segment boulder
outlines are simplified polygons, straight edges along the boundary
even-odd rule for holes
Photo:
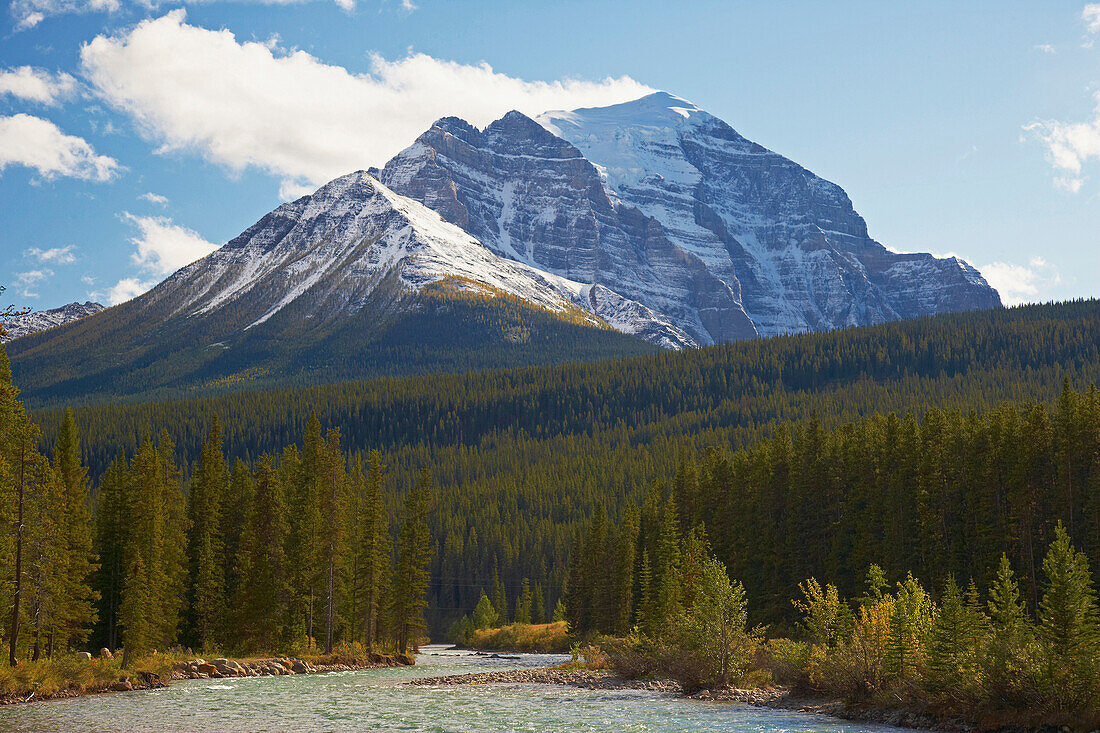
[[[114,691],[129,691],[133,689],[132,683],[127,678],[121,678],[111,685],[110,689]]]
[[[83,652],[78,652],[77,656],[79,660],[84,661],[92,661],[92,655],[88,652],[81,651]]]
[[[300,660],[294,659],[291,663],[291,670],[296,674],[304,674],[310,672],[309,668],[306,663]]]
[[[113,655],[109,648],[101,648],[99,651],[99,658],[108,660],[113,659]]]
[[[199,664],[197,668],[197,672],[203,674],[209,675],[219,672],[216,666],[209,663],[204,662]]]

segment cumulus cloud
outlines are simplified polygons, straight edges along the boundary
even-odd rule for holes
[[[1082,12],[1082,17],[1087,29],[1091,33],[1095,33],[1100,32],[1100,3],[1090,3],[1085,6]]]
[[[1041,300],[1044,290],[1061,282],[1057,269],[1041,257],[1035,256],[1025,265],[1003,262],[994,262],[979,268],[982,274],[990,285],[998,291],[1004,304],[1009,306]]]
[[[96,181],[109,181],[116,176],[120,168],[117,161],[107,156],[97,154],[91,145],[82,138],[64,134],[53,122],[37,117],[21,113],[11,116],[0,116],[0,173],[9,165],[18,165],[34,168],[43,178],[50,179],[60,176]]]
[[[127,212],[123,215],[125,220],[137,227],[139,233],[129,241],[137,248],[131,257],[132,261],[146,272],[160,276],[165,276],[205,256],[218,247],[214,244],[209,242],[191,229],[174,224],[170,218],[136,216]]]
[[[36,287],[42,282],[55,274],[50,269],[37,269],[16,274],[16,281],[21,293],[24,297],[35,298],[40,297]]]
[[[67,73],[52,74],[44,69],[28,66],[22,66],[0,70],[0,96],[10,95],[17,98],[50,106],[58,104],[74,95],[77,88],[76,80]]]
[[[168,202],[168,198],[164,196],[152,192],[148,192],[140,195],[138,198],[147,202],[161,206],[165,206]]]
[[[1047,159],[1059,174],[1055,179],[1055,183],[1062,189],[1075,193],[1080,190],[1082,182],[1081,173],[1086,163],[1093,159],[1100,160],[1100,92],[1095,95],[1097,104],[1091,121],[1077,122],[1065,122],[1054,120],[1035,121],[1023,128],[1044,143],[1047,150]]]
[[[45,249],[34,247],[26,250],[25,255],[35,259],[41,263],[70,264],[75,263],[74,245],[69,245],[62,247]]]
[[[154,286],[158,282],[155,280],[142,280],[138,278],[126,278],[117,282],[115,285],[108,289],[106,296],[109,304],[113,306],[132,299],[146,292]]]
[[[122,279],[107,290],[107,300],[113,305],[129,300],[146,292],[166,276],[212,252],[218,247],[192,230],[176,224],[170,218],[137,216],[125,211],[121,218],[136,227],[138,233],[129,240],[136,247],[130,259],[141,271],[141,275]]]
[[[99,36],[83,46],[81,54],[83,73],[107,102],[130,115],[146,137],[159,143],[161,151],[192,150],[235,171],[255,166],[288,182],[283,189],[289,194],[351,171],[383,163],[443,115],[457,115],[476,125],[484,125],[513,109],[533,115],[546,110],[610,104],[636,98],[653,90],[627,77],[592,80],[527,81],[496,72],[487,64],[467,65],[416,54],[393,62],[373,55],[369,74],[355,74],[340,66],[326,64],[304,51],[282,52],[275,44],[239,40],[228,30],[208,30],[187,24],[182,9],[148,20],[117,36]]]

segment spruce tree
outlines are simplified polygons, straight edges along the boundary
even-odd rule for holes
[[[1063,704],[1071,708],[1081,705],[1088,697],[1095,677],[1098,658],[1098,632],[1096,596],[1087,558],[1075,549],[1064,526],[1059,522],[1055,530],[1055,537],[1042,564],[1046,585],[1040,605],[1038,632],[1042,647],[1046,683]]]
[[[420,630],[425,627],[423,613],[427,605],[426,594],[430,579],[428,570],[431,557],[431,541],[427,522],[432,500],[433,482],[431,472],[426,468],[421,471],[419,479],[406,495],[396,549],[396,559],[392,587],[393,596],[392,612],[395,646],[400,653],[406,654],[411,645],[415,650]]]
[[[532,623],[532,594],[528,578],[524,577],[521,583],[521,591],[516,603],[514,619],[515,623],[524,624],[528,624]]]
[[[214,646],[226,615],[225,560],[226,555],[222,531],[223,503],[228,492],[229,473],[223,452],[221,426],[215,415],[192,479],[187,508],[190,526],[188,535],[189,585],[189,624],[194,645],[203,652]]]
[[[58,611],[59,643],[66,648],[83,641],[97,618],[94,603],[98,596],[90,585],[93,575],[98,568],[93,547],[88,498],[89,489],[86,470],[81,459],[79,439],[72,410],[66,409],[54,452],[54,467],[60,486],[60,522],[63,535],[62,550],[65,567],[60,571],[62,575],[62,596]]]
[[[275,651],[286,644],[286,626],[290,621],[288,617],[289,590],[284,552],[286,533],[286,520],[283,494],[271,456],[263,455],[257,462],[254,470],[255,486],[255,498],[249,509],[237,559],[238,572],[241,578],[235,603],[237,628],[241,631],[238,641],[250,650],[268,652]]]

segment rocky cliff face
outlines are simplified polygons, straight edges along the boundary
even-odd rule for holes
[[[84,303],[74,302],[58,308],[30,313],[9,319],[2,324],[6,333],[0,340],[5,343],[24,336],[39,332],[75,321],[103,310],[104,306],[95,302],[88,301]]]
[[[628,309],[609,309],[606,298],[590,298],[587,307],[630,333],[658,331],[668,346],[679,348],[756,335],[733,289],[710,272],[702,260],[676,243],[659,221],[611,198],[596,167],[574,146],[518,112],[512,112],[481,131],[456,118],[443,118],[377,173],[385,185],[438,211],[444,218],[471,233],[497,254],[571,280],[603,288],[634,304]],[[689,337],[670,335],[660,316],[684,331]]]
[[[952,311],[999,307],[999,297],[974,268],[959,259],[891,252],[869,237],[866,225],[843,190],[782,156],[744,138],[723,121],[670,94],[659,93],[612,107],[546,113],[537,119],[547,130],[569,141],[598,168],[609,196],[658,221],[674,244],[704,262],[708,271],[736,293],[759,336],[867,324]]]

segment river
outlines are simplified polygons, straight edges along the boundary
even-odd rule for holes
[[[157,731],[219,733],[263,731],[404,731],[463,732],[500,731],[561,732],[682,732],[899,733],[899,728],[848,723],[820,716],[724,703],[701,702],[655,692],[585,690],[553,685],[491,685],[416,687],[400,684],[414,677],[544,666],[564,658],[545,655],[521,655],[519,660],[493,659],[438,647],[425,647],[416,666],[325,674],[175,682],[168,689],[107,694],[0,708],[0,732],[63,733]]]

